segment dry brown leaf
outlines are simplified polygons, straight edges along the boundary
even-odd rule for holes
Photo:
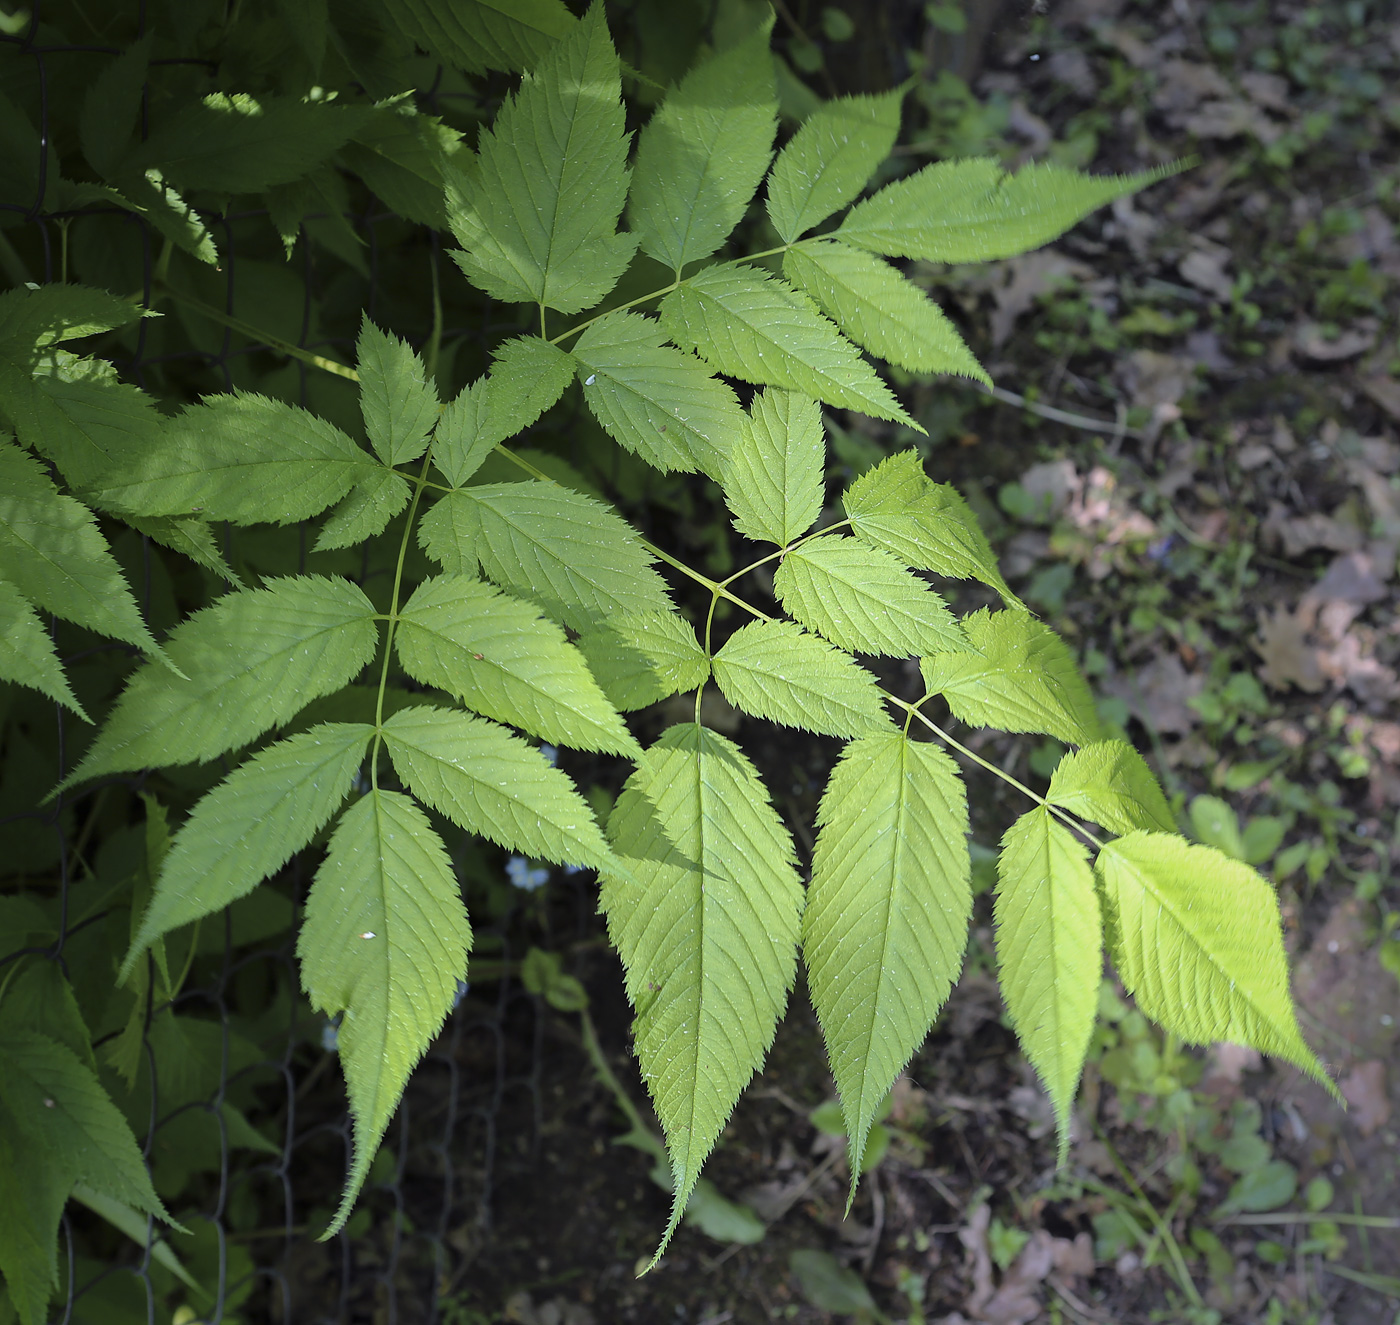
[[[1324,687],[1324,677],[1317,648],[1308,642],[1306,627],[1296,614],[1279,605],[1270,616],[1260,615],[1258,633],[1253,645],[1263,661],[1258,671],[1260,679],[1272,688],[1282,691],[1293,685],[1308,693],[1316,693]]]
[[[1350,1108],[1349,1120],[1354,1122],[1363,1137],[1371,1136],[1389,1121],[1392,1109],[1386,1086],[1386,1068],[1382,1061],[1374,1059],[1359,1063],[1337,1083]]]
[[[1373,320],[1366,319],[1354,326],[1343,330],[1334,338],[1327,338],[1319,324],[1304,322],[1295,328],[1292,339],[1293,348],[1305,358],[1323,362],[1340,361],[1358,356],[1374,346],[1377,338],[1377,327]]]
[[[1205,677],[1197,673],[1189,673],[1176,652],[1155,657],[1132,677],[1120,675],[1108,678],[1102,685],[1105,691],[1122,699],[1134,715],[1164,735],[1186,734],[1199,720],[1198,714],[1185,702],[1201,692],[1205,684]]]
[[[1358,385],[1393,419],[1400,421],[1400,381],[1388,376],[1374,376],[1362,380]]]
[[[1009,275],[1004,284],[993,289],[995,308],[991,318],[992,345],[999,347],[1009,338],[1017,320],[1026,313],[1040,296],[1072,281],[1085,280],[1094,276],[1094,270],[1082,262],[1050,249],[1044,249],[1006,261],[1003,265]]]
[[[1358,551],[1365,542],[1364,533],[1355,520],[1347,517],[1352,513],[1345,505],[1330,515],[1318,512],[1303,516],[1293,516],[1281,504],[1273,502],[1260,528],[1266,540],[1279,547],[1286,557],[1294,558],[1311,549],[1320,548],[1338,552]]]
[[[1225,270],[1231,258],[1229,250],[1217,245],[1195,247],[1178,265],[1178,271],[1185,281],[1222,302],[1228,302],[1233,294],[1234,282]]]

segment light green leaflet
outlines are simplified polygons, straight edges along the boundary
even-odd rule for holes
[[[374,471],[372,476],[358,483],[327,520],[316,540],[313,550],[322,551],[355,545],[381,534],[390,521],[403,510],[409,501],[410,489],[407,480],[393,470],[382,468]]]
[[[509,850],[559,863],[601,867],[613,858],[588,806],[565,773],[550,765],[536,748],[492,722],[462,713],[419,706],[401,710],[384,723],[384,738],[396,770],[415,795],[467,831],[479,833]]]
[[[615,612],[666,611],[670,606],[665,584],[629,526],[607,505],[553,483],[532,481],[482,485],[446,494],[420,523],[420,536],[425,550],[445,567],[472,575],[478,563],[490,579],[517,595],[540,603],[548,615],[581,632]]]
[[[411,103],[392,99],[377,104],[374,114],[338,153],[338,162],[354,173],[397,215],[442,232],[448,229],[445,195],[446,177],[455,157],[466,152],[461,143],[462,135],[435,117],[419,113]],[[402,13],[400,6],[390,12]]]
[[[664,330],[676,344],[696,352],[718,371],[756,384],[784,387],[835,405],[918,427],[867,362],[806,299],[781,280],[750,266],[707,266],[662,299],[659,309]]]
[[[136,646],[151,654],[159,651],[142,618],[134,598],[91,512],[80,502],[59,492],[36,458],[0,435],[0,564],[5,578],[21,596],[41,609]]]
[[[686,264],[710,256],[721,246],[745,212],[769,165],[776,126],[777,101],[769,39],[773,18],[771,14],[744,40],[697,65],[672,89],[640,135],[628,207],[628,227],[639,236],[641,250],[678,273]]]
[[[416,680],[446,690],[475,711],[554,743],[584,750],[637,756],[640,748],[559,626],[543,618],[536,607],[467,576],[446,575],[423,581],[401,610],[394,642],[403,668]]]
[[[977,158],[936,163],[889,185],[853,208],[833,237],[880,254],[951,263],[981,261],[1012,256],[1048,243],[1096,208],[1168,176],[1171,167],[1128,176],[1089,176],[1047,163],[1028,164],[1012,176],[1005,173],[999,159]]]
[[[1010,609],[993,612],[983,608],[962,618],[961,625],[970,647],[967,651],[929,655],[921,660],[921,669],[930,693],[943,695],[955,715],[972,726],[995,726],[1003,731],[1044,733],[1073,744],[1087,745],[1100,739],[1100,725],[1093,698],[1067,646],[1053,631],[1025,611]]]
[[[663,344],[664,336],[655,320],[634,313],[614,312],[587,326],[573,350],[586,402],[600,424],[615,440],[662,472],[702,470],[713,475],[721,472],[723,460],[737,440],[745,419],[732,389],[691,355]]]
[[[819,405],[813,398],[770,387],[755,396],[744,419],[739,440],[722,467],[722,487],[737,530],[748,537],[785,546],[808,531],[820,512],[824,491],[825,444]]]
[[[673,611],[614,615],[598,628],[580,635],[576,643],[609,701],[620,710],[632,711],[704,684],[710,673],[709,659],[699,645],[693,628]]]
[[[671,728],[652,746],[626,784],[609,819],[609,837],[633,876],[627,880],[604,870],[601,898],[611,938],[625,965],[627,993],[637,1011],[634,1029],[642,1074],[665,1132],[673,1175],[674,1209],[660,1247],[664,1249],[682,1216],[699,1172],[740,1094],[767,1052],[793,980],[802,892],[791,840],[753,766],[735,745],[708,729],[685,723]]]
[[[885,730],[891,725],[873,677],[849,655],[788,621],[759,621],[737,630],[713,659],[714,678],[731,704],[747,713],[820,734],[849,737]]]
[[[423,811],[407,796],[374,788],[344,813],[331,838],[328,852],[307,898],[306,914],[297,943],[303,986],[314,1008],[331,1016],[343,1013],[338,1046],[355,1126],[355,1153],[340,1206],[321,1239],[328,1238],[344,1226],[409,1076],[450,1009],[458,980],[465,977],[471,930],[450,859]]]
[[[875,355],[912,372],[959,374],[991,385],[991,379],[972,354],[953,325],[928,295],[880,258],[833,241],[814,240],[786,250],[782,270],[797,288],[809,295],[849,338]]]
[[[852,1164],[851,1203],[870,1126],[893,1081],[925,1037],[961,968],[971,907],[966,794],[954,763],[940,748],[889,731],[849,743],[833,771],[817,815],[818,831],[803,929],[803,949],[809,989],[821,1023],[844,1114]]]
[[[602,3],[594,3],[587,16],[551,48],[482,134],[465,207],[451,202],[453,230],[466,251],[453,255],[470,281],[490,296],[509,302],[537,303],[566,314],[592,307],[611,289],[630,261],[637,242],[634,235],[615,233],[627,190],[626,141],[617,58],[605,25]]]
[[[1300,1035],[1293,1012],[1277,901],[1272,887],[1252,868],[1209,847],[1188,844],[1177,836],[1137,831],[1107,844],[1095,862],[1107,912],[1110,955],[1126,987],[1145,1014],[1193,1044],[1221,1041],[1248,1045],[1291,1062],[1338,1094],[1324,1070]]]
[[[265,588],[232,593],[186,619],[169,637],[165,651],[184,677],[147,662],[134,674],[85,756],[63,786],[108,773],[208,760],[245,744],[287,720],[315,698],[341,689],[371,661],[378,639],[375,608],[361,590],[344,579],[297,577],[268,581]]]
[[[1021,1046],[1045,1085],[1056,1113],[1060,1164],[1067,1158],[1071,1112],[1096,1015],[1102,971],[1102,937],[1099,904],[1085,846],[1042,805],[1022,815],[1003,837],[994,907],[999,984]]]
[[[286,524],[313,517],[346,495],[353,485],[373,479],[379,463],[333,425],[310,412],[257,394],[237,393],[210,397],[165,424],[156,442],[110,471],[94,495],[98,502],[120,512],[159,516],[196,514],[208,521],[226,520],[241,525],[269,522]]]
[[[561,0],[399,0],[385,12],[415,44],[421,45],[443,62],[468,73],[478,73],[485,69],[514,70],[531,67],[574,26],[575,20]]]
[[[1067,754],[1054,769],[1047,796],[1050,803],[1122,835],[1140,829],[1175,833],[1176,822],[1157,780],[1140,754],[1124,741],[1104,741]]]
[[[101,289],[73,284],[52,283],[37,288],[17,287],[0,293],[0,354],[28,356],[34,349],[115,329],[138,319],[144,313],[136,304]]]
[[[202,797],[176,836],[160,870],[155,889],[117,979],[123,984],[139,954],[164,934],[225,907],[274,874],[324,827],[348,795],[374,730],[368,724],[322,724],[258,752]]]
[[[801,623],[842,648],[852,652],[903,657],[941,650],[957,650],[966,647],[961,631],[942,599],[891,555],[852,538],[828,535],[808,541],[787,552],[774,577],[775,592],[786,610]]]
[[[454,486],[461,486],[473,475],[498,443],[524,430],[557,401],[573,377],[574,365],[569,355],[537,336],[517,336],[499,346],[490,372],[463,390],[443,412],[435,434],[433,460]]]
[[[889,152],[898,134],[901,106],[906,87],[877,96],[851,96],[827,102],[812,113],[780,153],[767,184],[767,212],[783,242],[790,243],[854,199]]]
[[[31,687],[69,708],[87,720],[92,721],[74,696],[47,630],[30,604],[13,584],[0,579],[0,679]]]
[[[380,330],[364,316],[357,346],[361,409],[369,439],[376,454],[387,465],[401,464],[421,457],[440,410],[435,389],[426,378],[425,366],[407,343]]]

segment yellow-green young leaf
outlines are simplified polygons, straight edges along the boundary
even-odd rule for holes
[[[666,611],[671,607],[665,585],[631,528],[613,510],[594,499],[547,481],[482,484],[446,494],[425,518],[419,531],[426,551],[447,568],[471,575],[479,564],[490,579],[519,596],[539,602],[548,615],[581,632],[616,612]]]
[[[838,406],[918,427],[865,359],[807,299],[781,280],[750,266],[714,266],[704,268],[660,301],[662,328],[676,344],[696,352],[719,372],[758,384],[787,388]]]
[[[343,580],[315,576],[270,580],[264,588],[232,593],[188,618],[170,635],[165,652],[184,677],[148,662],[135,673],[80,764],[62,786],[114,772],[208,760],[246,744],[291,717],[312,700],[344,687],[371,661],[378,639],[375,607],[357,586]]]
[[[1095,1019],[1102,976],[1102,936],[1099,904],[1085,847],[1041,805],[1019,817],[1003,838],[994,906],[995,940],[1000,988],[1021,1046],[1045,1085],[1056,1113],[1060,1163],[1065,1162],[1069,1141],[1070,1115]]]
[[[337,155],[338,162],[354,173],[397,215],[439,231],[449,229],[445,195],[447,174],[455,157],[466,152],[461,143],[462,134],[436,117],[422,114],[410,103],[394,98],[376,105],[373,113]],[[401,14],[401,6],[389,12]]]
[[[440,410],[437,394],[420,359],[406,342],[377,328],[365,314],[357,344],[361,409],[370,443],[385,465],[397,465],[421,457]]]
[[[273,745],[247,760],[202,797],[176,836],[160,870],[152,897],[118,976],[123,984],[138,956],[165,933],[226,907],[275,873],[331,819],[349,793],[374,730],[368,724],[322,724]]]
[[[409,1075],[449,1012],[458,981],[464,977],[472,934],[450,859],[423,811],[405,795],[373,789],[344,813],[331,838],[327,855],[310,890],[297,947],[303,987],[314,1007],[330,1016],[344,1013],[337,1042],[354,1120],[355,1150],[342,1201],[322,1241],[343,1228]]]
[[[1139,753],[1124,741],[1103,741],[1066,754],[1053,771],[1047,797],[1052,804],[1123,835],[1140,829],[1174,833],[1177,825],[1157,779]]]
[[[674,612],[619,614],[579,637],[576,643],[607,698],[620,710],[630,711],[642,708],[675,694],[702,686],[710,674],[709,660],[696,639],[693,627]]]
[[[372,479],[381,465],[332,424],[305,410],[256,394],[237,393],[210,397],[168,422],[146,449],[110,471],[94,490],[93,500],[114,510],[142,515],[199,515],[202,519],[242,524],[295,522],[314,516],[345,496],[353,485]]]
[[[713,659],[714,677],[730,703],[747,713],[820,734],[849,737],[884,731],[891,726],[873,677],[849,655],[788,621],[759,621],[737,630]]]
[[[888,458],[856,479],[846,493],[844,506],[855,533],[866,542],[889,551],[909,566],[954,578],[978,580],[995,588],[1009,606],[1022,606],[1001,575],[992,549],[967,503],[951,485],[934,483],[925,473],[918,452],[911,449]]]
[[[1228,1042],[1246,1045],[1290,1061],[1338,1093],[1298,1030],[1291,1000],[1278,906],[1273,889],[1255,870],[1213,848],[1189,844],[1176,835],[1137,831],[1109,843],[1099,852],[1096,868],[1106,908],[1109,953],[1126,987],[1146,1015],[1191,1043]]]
[[[394,640],[402,666],[414,679],[447,691],[477,712],[557,744],[577,749],[629,755],[641,754],[639,746],[558,624],[543,618],[536,607],[468,576],[446,575],[423,581],[402,609]]]
[[[73,693],[48,633],[33,608],[13,584],[0,579],[0,679],[31,687],[73,710],[86,720],[91,721]]]
[[[401,0],[386,11],[407,37],[443,62],[469,74],[489,69],[513,71],[533,66],[557,41],[569,32],[576,22],[561,0]]]
[[[786,251],[782,270],[795,286],[810,296],[846,335],[869,352],[911,372],[957,374],[991,384],[991,380],[941,309],[929,296],[882,259],[834,241],[812,240]]]
[[[652,746],[626,784],[609,819],[609,836],[631,877],[604,870],[601,897],[612,941],[624,962],[627,994],[637,1012],[634,1030],[641,1072],[665,1132],[673,1177],[673,1209],[662,1250],[680,1221],[701,1168],[742,1091],[769,1048],[793,980],[802,892],[791,840],[753,766],[735,745],[708,729],[687,723],[671,728]]]
[[[785,546],[808,530],[820,512],[824,491],[825,444],[820,408],[814,399],[771,387],[755,395],[743,420],[740,436],[721,467],[721,484],[737,530],[745,536]]]
[[[888,553],[849,537],[829,536],[812,539],[787,552],[774,577],[775,592],[786,610],[797,620],[839,646],[853,652],[901,657],[966,647],[963,636],[942,598]]]
[[[777,100],[769,41],[773,18],[771,12],[744,40],[696,65],[666,97],[640,135],[628,206],[628,227],[639,236],[641,250],[678,273],[686,264],[710,256],[720,247],[743,216],[771,161],[776,122]]]
[[[821,1024],[846,1123],[854,1194],[869,1129],[893,1082],[923,1040],[961,968],[971,907],[966,794],[954,763],[940,748],[889,731],[849,743],[832,773],[818,811],[818,830],[802,938],[809,990]]]
[[[574,361],[563,351],[537,336],[516,336],[497,348],[490,372],[462,392],[443,412],[434,437],[433,461],[455,487],[465,483],[498,444],[527,428],[558,400],[574,375]]]
[[[655,320],[635,313],[613,312],[588,326],[573,349],[586,403],[606,432],[622,445],[662,472],[702,470],[713,475],[722,472],[723,459],[736,443],[745,419],[732,389],[714,376],[692,355],[663,344],[664,336]]]
[[[328,519],[317,538],[313,550],[320,551],[355,546],[382,533],[390,521],[402,511],[409,501],[410,489],[407,480],[401,475],[389,469],[376,469],[370,477],[356,485]]]
[[[1049,628],[1025,611],[1010,609],[993,612],[983,609],[962,618],[961,625],[969,646],[965,651],[933,654],[920,660],[923,676],[930,693],[943,695],[955,715],[972,726],[994,726],[1004,731],[1042,733],[1082,746],[1100,739],[1100,725],[1093,698],[1066,644]]]
[[[1175,173],[1172,166],[1128,176],[1090,176],[1047,163],[1030,164],[1011,176],[994,157],[939,162],[892,183],[854,207],[836,232],[837,239],[880,254],[951,263],[972,262],[1012,256],[1048,243],[1096,208]]]
[[[470,281],[485,293],[508,302],[530,302],[570,314],[595,305],[615,284],[635,252],[636,236],[615,232],[628,187],[627,142],[620,96],[619,63],[607,33],[602,4],[595,1],[587,16],[552,46],[501,109],[491,127],[483,128],[464,203],[455,195],[449,206],[453,230],[466,251],[453,255]]]
[[[780,153],[767,184],[767,211],[780,237],[789,244],[855,198],[893,146],[899,132],[901,104],[908,85],[881,95],[844,97],[825,103],[812,113]]]
[[[554,862],[601,867],[613,858],[588,806],[569,778],[521,738],[489,721],[459,712],[419,706],[401,710],[383,724],[384,738],[396,770],[415,795],[467,831],[478,833],[513,851]]]

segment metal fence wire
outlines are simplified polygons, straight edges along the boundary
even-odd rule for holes
[[[65,1322],[381,1322],[473,1319],[452,1304],[491,1219],[502,1117],[539,1123],[542,1022],[534,999],[510,979],[509,907],[496,924],[477,918],[477,951],[497,949],[502,978],[464,995],[412,1079],[349,1226],[325,1244],[315,1240],[334,1208],[350,1157],[352,1134],[334,1054],[335,1030],[300,998],[293,943],[311,871],[298,858],[258,892],[284,901],[279,927],[234,909],[206,921],[188,953],[190,977],[167,1004],[149,998],[131,1047],[144,1123],[134,1130],[168,1204],[193,1237],[168,1237],[154,1219],[120,1233],[90,1208],[71,1200],[62,1218],[53,1320]],[[265,210],[203,215],[220,253],[218,269],[193,267],[191,281],[226,316],[217,336],[162,301],[157,270],[164,239],[145,217],[81,190],[56,188],[56,102],[123,53],[119,44],[53,41],[56,24],[79,21],[77,8],[34,3],[29,13],[0,14],[0,88],[31,120],[33,138],[14,120],[3,160],[0,243],[8,281],[109,283],[113,272],[138,275],[142,305],[165,313],[162,326],[142,321],[127,357],[113,356],[120,377],[173,404],[251,383],[315,410],[318,370],[231,326],[257,327],[270,308],[287,323],[274,331],[295,347],[352,363],[360,310],[422,343],[436,293],[454,276],[434,231],[394,216],[353,178],[344,220],[361,242],[362,264],[341,262],[305,234],[329,214],[309,212],[290,259],[283,257]],[[113,988],[114,962],[125,946],[130,899],[109,885],[130,877],[130,842],[140,837],[148,775],[110,780],[37,802],[73,765],[73,720],[57,705],[19,709],[12,687],[0,687],[7,780],[0,816],[10,897],[27,888],[56,899],[57,937],[0,956],[0,981],[21,961],[54,963],[74,984]],[[465,361],[494,340],[489,303],[456,308],[448,301],[442,343]],[[162,554],[142,537],[128,563],[144,616],[170,589]],[[96,17],[114,31],[146,33],[149,23],[179,23],[178,6],[138,4]],[[452,96],[441,72],[416,98],[424,113],[441,114]],[[134,651],[105,643],[63,656],[68,670]],[[578,931],[593,925],[586,880],[571,880]],[[188,58],[184,75],[220,90],[215,64]],[[112,1029],[93,1043],[99,1060],[109,1058],[124,1032]],[[26,750],[56,750],[52,767],[21,767]],[[459,836],[458,870],[475,850]],[[307,532],[292,530],[304,566]],[[172,1059],[172,1025],[182,1038]],[[258,290],[259,311],[244,306]]]

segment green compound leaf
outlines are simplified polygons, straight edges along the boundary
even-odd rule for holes
[[[561,0],[402,0],[386,11],[406,36],[443,62],[471,75],[487,69],[514,71],[531,67],[574,26],[575,20]]]
[[[340,1205],[321,1241],[343,1228],[407,1080],[450,1009],[458,981],[465,977],[471,930],[450,859],[423,811],[407,796],[375,788],[348,809],[331,837],[328,854],[307,897],[306,915],[297,943],[303,986],[313,1006],[329,1016],[345,1013],[337,1041],[355,1126],[355,1153]]]
[[[674,1208],[658,1256],[682,1218],[697,1176],[742,1091],[769,1049],[793,980],[802,892],[792,842],[753,766],[735,745],[708,729],[686,724],[670,728],[647,753],[620,795],[607,825],[614,849],[632,872],[629,879],[604,870],[601,897],[612,941],[625,965],[627,994],[637,1012],[634,1030],[642,1075],[665,1132],[673,1177]]]
[[[35,349],[112,330],[130,323],[145,315],[140,307],[105,290],[75,284],[53,283],[32,288],[25,286],[0,292],[0,354],[27,359]]]
[[[396,712],[383,726],[385,742],[397,771],[415,795],[467,831],[478,833],[510,850],[559,863],[602,867],[614,859],[589,808],[568,777],[521,738],[489,721],[462,713],[419,706]]]
[[[95,80],[88,85],[79,122],[79,134],[84,157],[100,177],[109,178],[113,174],[138,128],[143,90],[146,86],[149,58],[154,33],[148,32],[146,36],[129,46],[124,53],[109,62]]]
[[[991,379],[973,355],[952,323],[928,295],[880,258],[833,241],[813,240],[785,252],[782,270],[796,287],[810,296],[846,335],[871,353],[911,372],[959,374],[991,385]]]
[[[854,652],[901,657],[966,648],[961,631],[942,598],[890,554],[847,537],[827,536],[810,540],[787,552],[774,577],[775,592],[786,610],[801,623],[842,648]]]
[[[42,1325],[49,1320],[49,1303],[59,1286],[57,1250],[63,1209],[75,1182],[72,1163],[64,1154],[47,1152],[22,1135],[18,1122],[0,1102],[0,1271],[8,1296],[5,1300],[18,1314],[22,1325]]]
[[[344,497],[355,484],[373,479],[380,464],[338,428],[306,410],[256,394],[235,393],[210,397],[167,422],[156,441],[111,470],[97,487],[93,500],[120,512],[157,516],[198,514],[202,519],[245,525],[267,522],[286,524],[310,518]]]
[[[1323,1068],[1301,1037],[1294,1015],[1277,901],[1271,885],[1249,866],[1213,848],[1188,844],[1178,836],[1136,831],[1102,848],[1095,864],[1107,912],[1109,953],[1126,987],[1146,1015],[1191,1043],[1227,1042],[1248,1045],[1291,1062],[1338,1094]]]
[[[756,394],[743,420],[740,436],[721,467],[722,488],[737,530],[750,538],[785,546],[808,530],[819,515],[824,493],[825,444],[819,405],[814,399],[771,388]]]
[[[467,576],[446,575],[423,581],[401,611],[395,641],[402,667],[416,680],[445,690],[477,712],[555,743],[577,749],[636,756],[641,749],[558,624],[543,618],[536,607]]]
[[[1088,745],[1100,739],[1100,725],[1092,696],[1066,644],[1050,629],[1027,612],[1011,609],[993,612],[983,608],[962,618],[961,624],[970,647],[967,651],[929,655],[921,660],[921,669],[930,694],[942,694],[957,717],[973,726],[994,726],[1004,731],[1043,733],[1073,744]]]
[[[869,1129],[896,1076],[921,1044],[961,968],[972,901],[965,788],[953,762],[940,748],[888,731],[849,743],[832,773],[818,811],[818,831],[802,939],[809,989],[822,1027],[843,1110],[852,1164],[852,1200]]]
[[[376,469],[369,478],[357,484],[329,518],[317,538],[313,550],[317,552],[358,545],[382,533],[390,521],[404,509],[410,498],[410,485],[400,474],[388,469]]]
[[[1031,164],[1008,176],[999,160],[986,157],[936,163],[889,185],[853,208],[834,235],[842,241],[880,254],[951,263],[982,261],[1012,256],[1048,243],[1096,208],[1176,173],[1171,167],[1125,176],[1089,176],[1047,163]]]
[[[609,701],[620,710],[631,711],[649,706],[671,695],[695,689],[709,679],[710,661],[698,642],[693,627],[674,612],[634,614],[617,614],[578,638],[577,645]]]
[[[466,389],[444,410],[434,438],[434,462],[454,486],[464,484],[486,459],[496,445],[526,429],[557,401],[574,376],[574,362],[568,354],[536,336],[517,336],[498,347],[490,372]]]
[[[279,742],[251,757],[202,797],[176,836],[160,870],[152,896],[117,978],[123,984],[140,954],[165,933],[226,907],[275,873],[328,823],[350,792],[374,729],[366,724],[327,723]]]
[[[898,136],[901,106],[906,87],[877,96],[851,96],[827,102],[810,115],[779,155],[767,185],[767,211],[777,232],[789,244],[854,199],[888,155]]]
[[[718,371],[751,383],[784,387],[838,406],[918,427],[867,362],[806,299],[781,280],[749,266],[716,266],[703,269],[661,300],[660,313],[664,331],[678,345],[696,352]]]
[[[264,588],[231,593],[188,618],[170,635],[165,652],[184,677],[148,662],[134,674],[90,749],[63,786],[109,773],[208,760],[252,741],[272,727],[285,722],[311,701],[347,685],[373,658],[378,638],[375,607],[357,586],[343,580],[316,576],[270,580]]]
[[[845,653],[788,621],[759,621],[737,630],[713,659],[714,678],[731,704],[747,713],[820,734],[849,737],[884,731],[891,725],[873,677]]]
[[[48,633],[31,605],[13,584],[0,579],[0,679],[31,687],[69,708],[87,720],[91,720],[74,695]]]
[[[454,158],[463,151],[460,133],[434,117],[419,113],[411,103],[395,99],[375,106],[375,111],[337,155],[340,162],[356,174],[396,215],[443,232],[448,229],[445,191],[448,171]]]
[[[999,984],[1022,1049],[1044,1083],[1056,1113],[1060,1164],[1067,1158],[1071,1112],[1096,1015],[1102,972],[1102,934],[1099,905],[1086,848],[1042,805],[1019,817],[1003,838],[994,907]]]
[[[1123,741],[1103,741],[1066,754],[1053,771],[1047,796],[1050,803],[1122,835],[1141,829],[1175,833],[1177,824],[1157,779],[1139,753]]]
[[[776,122],[777,100],[769,39],[773,19],[771,13],[746,39],[698,64],[672,89],[640,135],[628,206],[628,221],[644,252],[678,273],[687,264],[714,254],[742,218],[771,161]]]
[[[631,260],[637,237],[615,231],[628,188],[627,142],[620,96],[619,64],[608,35],[601,2],[593,4],[587,16],[551,48],[481,136],[467,203],[449,202],[453,230],[466,251],[453,255],[470,281],[494,299],[540,304],[567,314],[594,306],[614,285]]]
[[[446,568],[472,575],[479,564],[489,578],[516,595],[540,603],[548,615],[581,632],[617,612],[667,611],[670,607],[664,582],[651,566],[651,559],[625,521],[603,503],[550,482],[489,483],[447,494],[420,523],[423,548]]]
[[[712,474],[719,472],[724,457],[737,440],[745,419],[731,387],[714,377],[694,356],[663,344],[664,334],[653,319],[632,313],[614,312],[589,325],[573,349],[586,403],[606,432],[622,445],[662,472],[703,470]]]
[[[6,580],[25,598],[38,607],[93,630],[135,645],[150,654],[159,650],[141,617],[135,600],[90,510],[76,499],[59,493],[38,460],[0,435],[0,562]]]
[[[438,418],[440,408],[435,389],[427,379],[423,363],[407,343],[378,329],[365,315],[357,344],[357,357],[360,386],[360,402],[367,433],[376,454],[388,466],[416,460],[426,448],[428,436]]]

